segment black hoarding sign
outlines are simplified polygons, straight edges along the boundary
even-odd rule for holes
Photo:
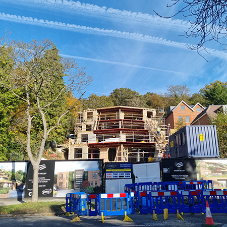
[[[54,177],[55,161],[53,161],[47,160],[49,161],[42,160],[39,166],[38,179],[38,196],[41,197],[53,197],[53,191]],[[25,197],[30,197],[32,196],[33,182],[33,168],[31,163],[29,161],[28,166],[28,167],[26,183]]]
[[[195,159],[162,159],[161,167],[162,171],[162,180],[163,182],[168,181],[195,181],[197,180],[196,163]]]

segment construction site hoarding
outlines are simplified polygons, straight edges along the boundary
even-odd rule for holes
[[[227,189],[227,159],[215,158],[178,158],[169,158],[165,159],[162,159],[161,164],[162,182],[171,181],[189,181],[198,180],[196,181],[205,180],[212,180],[214,188],[221,189]]]
[[[170,157],[173,158],[183,157],[187,157],[192,158],[190,157],[199,158],[204,158],[219,157],[218,138],[217,140],[216,126],[214,125],[194,125],[192,126],[186,126],[182,128],[178,131],[169,137],[169,147]]]
[[[38,197],[65,197],[67,193],[75,192],[98,193],[103,193],[103,160],[99,159],[94,159],[92,160],[66,160],[68,161],[60,160],[42,160],[39,166],[38,177]],[[33,168],[30,161],[22,161],[20,162],[15,161],[11,162],[0,162],[0,198],[14,198],[21,199],[25,197],[32,198],[33,184]]]
[[[106,177],[106,179],[116,179],[116,178],[131,179],[132,177],[132,163],[128,163],[112,162],[107,162],[109,163],[105,163]]]

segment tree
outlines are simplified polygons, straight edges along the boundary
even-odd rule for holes
[[[176,131],[178,131],[182,128],[186,126],[186,124],[184,120],[183,119],[182,117],[181,119],[179,119],[176,123],[176,127],[175,125]]]
[[[139,95],[137,96],[135,96],[127,102],[127,105],[133,107],[144,107],[145,105],[145,101],[143,100],[143,96]]]
[[[220,157],[223,158],[227,158],[227,112],[219,111],[216,116],[211,119],[211,123],[212,125],[216,125],[217,133],[219,144],[219,149]]]
[[[135,96],[139,96],[139,93],[128,88],[118,88],[114,90],[112,90],[114,91],[110,93],[110,96],[114,104],[114,106],[127,106],[129,101],[135,97]]]
[[[200,92],[203,96],[206,102],[206,105],[210,105],[214,104],[215,105],[219,105],[226,104],[227,102],[227,82],[225,83],[224,83],[220,81],[216,81],[214,82],[209,84],[204,87],[204,88],[200,90]]]
[[[114,106],[114,104],[110,97],[104,95],[100,96],[99,96],[95,94],[91,94],[86,101],[86,99],[81,100],[83,101],[82,102],[84,109],[89,109],[87,108],[94,109],[98,108],[109,107]]]
[[[11,42],[4,50],[7,50],[13,60],[11,63],[12,70],[6,74],[1,74],[0,86],[5,88],[22,101],[25,107],[25,115],[27,124],[26,131],[26,151],[34,170],[33,177],[33,189],[32,200],[33,202],[38,201],[38,174],[39,166],[44,150],[46,140],[57,127],[67,122],[67,114],[74,108],[77,103],[72,104],[70,107],[65,108],[65,96],[72,92],[77,95],[81,94],[83,89],[88,85],[91,80],[91,77],[87,76],[83,68],[79,68],[75,62],[71,59],[62,58],[58,55],[58,51],[53,43],[49,40],[37,41],[35,40],[28,43],[15,41]]]
[[[21,101],[10,92],[9,91],[9,90],[2,86],[0,86],[0,141],[0,160],[2,161],[11,160],[11,152],[18,149],[18,144],[16,139],[17,135],[10,127],[12,122],[15,117],[21,103]],[[9,53],[6,49],[4,45],[1,49],[0,56],[0,79],[12,72],[12,58],[11,58]]]
[[[156,109],[162,107],[164,106],[162,105],[164,105],[162,96],[155,93],[151,93],[149,92],[145,94],[144,97],[144,99],[147,101],[145,101],[148,107],[154,108]]]
[[[198,51],[199,52],[205,49],[204,44],[208,42],[215,41],[220,44],[226,44],[227,24],[226,15],[227,17],[227,4],[225,0],[209,0],[205,1],[193,0],[171,0],[175,3],[166,6],[170,7],[181,4],[181,9],[177,13],[170,17],[171,18],[179,14],[183,14],[184,17],[190,17],[190,25],[188,29],[185,33],[186,37],[191,37],[196,39],[197,45],[190,46],[190,48]]]
[[[189,100],[192,105],[195,105],[196,103],[200,103],[201,105],[206,106],[206,101],[204,97],[201,93],[196,93],[192,94],[192,95]]]
[[[189,103],[189,99],[191,95],[190,94],[190,89],[186,87],[188,86],[186,85],[172,85],[168,86],[168,87],[166,95],[165,93],[164,105],[165,107],[170,106],[175,106],[179,104],[182,100],[186,102],[187,103]]]

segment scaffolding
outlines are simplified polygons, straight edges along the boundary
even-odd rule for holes
[[[94,110],[87,110],[87,116],[83,113],[79,113],[79,115],[75,130],[76,138],[73,143],[76,147],[85,146],[89,147],[88,151],[82,153],[89,158],[97,157],[99,153],[94,154],[91,148],[98,149],[106,147],[116,155],[113,161],[127,162],[131,160],[136,160],[138,161],[148,159],[148,157],[159,157],[165,153],[168,142],[168,129],[165,124],[164,115],[164,109],[162,108],[156,110],[152,109],[137,108],[131,107],[113,107],[111,108],[105,108]],[[94,136],[93,141],[89,140],[89,135],[90,131]],[[160,128],[160,136],[157,132],[157,128]],[[77,158],[84,158],[80,153],[79,157]]]

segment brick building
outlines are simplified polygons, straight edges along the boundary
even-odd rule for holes
[[[170,106],[167,111],[166,123],[167,127],[169,125],[171,130],[171,134],[175,132],[177,128],[178,125],[182,123],[186,126],[186,125],[190,125],[192,122],[196,117],[199,114],[205,109],[200,103],[198,103],[194,105],[189,105],[185,102],[183,100],[176,106]]]

